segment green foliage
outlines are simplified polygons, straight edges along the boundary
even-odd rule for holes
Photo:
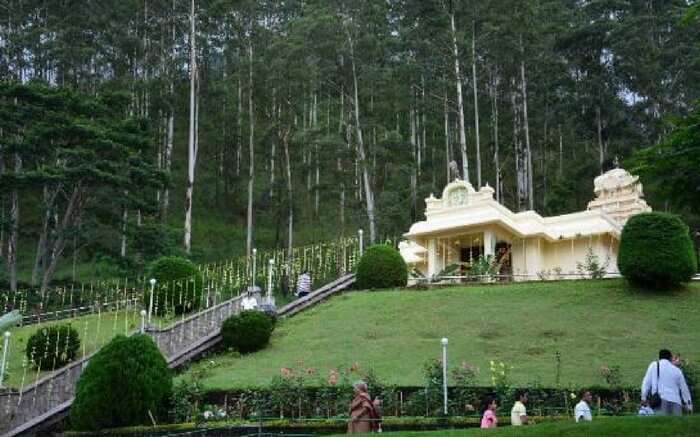
[[[176,239],[176,234],[173,230],[162,224],[154,221],[150,221],[135,227],[132,232],[133,242],[133,249],[139,254],[141,262],[150,262],[160,257],[176,255],[180,252]]]
[[[156,420],[166,417],[168,402],[172,389],[172,377],[166,361],[151,338],[146,335],[139,334],[131,337],[117,336],[91,359],[77,383],[75,399],[71,408],[70,421],[74,429],[95,431],[106,428],[146,424],[151,424],[150,415]]]
[[[402,287],[406,286],[408,275],[407,267],[405,262],[397,250],[390,245],[378,244],[367,248],[361,258],[357,268],[357,287],[360,289],[377,289],[397,287]]]
[[[631,282],[638,285],[665,288],[689,281],[697,269],[697,262],[692,242],[689,236],[688,228],[679,217],[664,213],[653,212],[635,215],[629,219],[623,228],[618,257],[618,266],[622,274]]]
[[[500,270],[500,263],[498,263],[493,255],[484,256],[480,255],[477,259],[472,262],[468,271],[468,276],[479,277],[492,277],[497,274]]]
[[[151,264],[148,270],[147,277],[156,279],[154,302],[154,313],[161,315],[172,311],[176,314],[186,313],[198,309],[201,305],[203,289],[203,278],[195,264],[184,258],[172,256],[160,258]],[[148,305],[151,291],[147,290],[143,298]]]
[[[576,263],[577,272],[582,276],[586,276],[592,279],[601,279],[605,276],[610,260],[608,255],[605,261],[601,263],[598,255],[593,252],[592,248],[589,247],[586,254],[585,261]]]
[[[43,370],[52,370],[62,367],[75,359],[78,353],[80,346],[79,332],[70,325],[59,325],[40,328],[27,340],[26,349],[26,355],[28,362],[32,363],[34,367]]]
[[[275,326],[276,322],[274,318],[260,311],[250,310],[252,311],[243,311],[236,315],[229,317],[222,325],[221,331],[224,346],[233,348],[241,353],[245,353],[254,352],[264,348],[268,343]]]

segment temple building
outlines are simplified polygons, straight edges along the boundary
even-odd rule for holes
[[[533,211],[513,212],[494,199],[494,191],[488,184],[477,191],[467,182],[457,179],[445,187],[440,198],[431,195],[426,201],[425,220],[412,225],[398,248],[414,275],[435,279],[449,266],[458,271],[457,275],[468,275],[474,263],[482,257],[496,266],[498,274],[518,280],[555,278],[560,279],[580,277],[578,265],[584,263],[589,254],[595,255],[607,274],[618,274],[617,255],[622,227],[628,218],[634,214],[652,210],[643,199],[642,186],[637,177],[620,168],[616,168],[594,178],[595,199],[588,203],[588,210],[546,218]]]

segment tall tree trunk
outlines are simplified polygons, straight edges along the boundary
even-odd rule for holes
[[[238,80],[238,90],[237,94],[238,98],[237,119],[237,137],[236,160],[236,176],[239,178],[240,174],[242,155],[242,114],[243,110],[242,103],[242,79],[239,71]],[[239,52],[239,60],[240,58],[240,50]]]
[[[482,186],[482,181],[480,147],[479,115],[478,102],[477,83],[476,60],[476,19],[473,20],[472,39],[472,77],[473,87],[474,109],[474,116],[476,148],[477,181],[478,188]]]
[[[603,173],[603,169],[605,158],[605,152],[603,143],[602,138],[602,132],[601,113],[600,106],[596,104],[596,114],[597,132],[597,136],[599,151],[599,169],[601,174]]]
[[[195,1],[191,0],[190,26],[190,119],[188,143],[188,168],[186,192],[185,213],[184,247],[187,254],[191,253],[192,208],[193,191],[197,153],[196,134],[197,127],[196,120],[196,81],[197,75],[196,52],[195,9]]]
[[[6,261],[10,291],[17,292],[17,259],[19,232],[20,209],[19,202],[19,193],[16,188],[12,190],[10,197],[10,210],[8,240],[7,252],[5,261]],[[22,158],[19,154],[15,154],[14,159],[14,163],[15,167],[14,171],[16,175],[22,174]]]
[[[514,157],[516,173],[516,203],[518,211],[524,211],[527,200],[527,169],[526,160],[521,138],[521,121],[520,106],[517,100],[517,94],[515,80],[513,80],[513,90],[511,93],[511,101],[513,112],[513,131]]]
[[[248,94],[249,130],[249,169],[248,192],[247,217],[247,227],[246,252],[248,259],[252,255],[253,243],[253,206],[254,172],[254,162],[255,158],[254,151],[254,127],[253,88],[253,52],[252,39],[250,39],[248,48],[249,66],[249,90]]]
[[[269,170],[270,174],[269,173],[270,178],[269,197],[272,199],[274,196],[275,172],[276,150],[276,141],[271,141]],[[271,115],[272,123],[275,124],[276,122],[276,89],[277,88],[273,87],[272,92],[272,106]]]
[[[523,124],[525,137],[526,155],[527,175],[528,197],[529,210],[534,210],[534,196],[533,181],[532,158],[532,154],[530,142],[528,114],[527,97],[527,84],[525,72],[524,53],[524,48],[521,33],[520,37],[521,59],[520,65],[522,98],[523,112]]]
[[[73,189],[64,213],[62,219],[56,223],[56,237],[48,249],[50,249],[49,257],[44,269],[40,289],[42,296],[44,295],[50,282],[53,278],[58,264],[65,248],[66,242],[67,231],[79,218],[83,209],[85,200],[83,190],[79,182]]]
[[[444,99],[443,111],[444,113],[444,126],[445,146],[446,186],[450,181],[450,168],[451,158],[450,138],[449,119],[449,115],[448,98],[446,93]]]
[[[559,140],[559,169],[558,174],[561,179],[563,168],[563,138],[561,129],[561,125],[558,126]]]
[[[463,96],[461,74],[460,70],[459,53],[457,39],[454,10],[450,10],[450,21],[452,37],[454,60],[454,64],[457,94],[457,105],[459,129],[459,138],[462,161],[462,167],[463,179],[469,183],[469,172],[466,137],[464,114]]]
[[[372,188],[370,184],[370,177],[367,162],[360,119],[360,107],[358,85],[354,47],[354,42],[349,30],[346,29],[348,42],[350,49],[350,55],[353,83],[353,101],[358,154],[362,172],[362,180],[364,188],[367,214],[369,223],[370,239],[371,244],[376,243],[376,230],[375,213],[374,196]]]
[[[494,71],[492,81],[492,123],[494,147],[494,157],[493,155],[496,181],[495,188],[496,199],[500,204],[501,200],[501,173],[499,151],[499,134],[498,101],[498,77],[496,72]]]
[[[290,264],[293,256],[293,235],[294,223],[293,200],[293,196],[292,173],[288,139],[289,131],[287,131],[282,135],[282,140],[285,156],[286,172],[288,212],[288,217],[287,221],[288,223],[287,246],[287,262]]]

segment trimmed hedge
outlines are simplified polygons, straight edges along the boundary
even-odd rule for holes
[[[75,399],[70,410],[70,421],[73,429],[94,431],[106,428],[151,424],[150,413],[156,421],[167,417],[167,405],[172,389],[172,377],[166,361],[151,338],[147,335],[140,334],[129,337],[117,336],[90,359],[77,384]]]
[[[78,332],[70,324],[45,327],[38,329],[28,340],[26,346],[26,356],[29,363],[32,363],[34,367],[43,370],[53,370],[64,366],[75,359],[78,353],[80,346],[80,341]]]
[[[367,247],[357,267],[357,287],[360,289],[377,289],[398,287],[402,287],[406,286],[408,278],[408,270],[405,262],[399,252],[390,245],[382,244]]]
[[[622,275],[635,285],[659,288],[671,287],[690,280],[697,269],[697,261],[687,225],[679,217],[666,213],[653,212],[639,214],[631,217],[625,225],[622,232],[618,258],[618,266]]]
[[[160,258],[149,266],[147,279],[155,278],[157,282],[155,287],[154,304],[154,314],[162,315],[172,311],[176,314],[188,313],[199,308],[202,304],[203,282],[202,276],[194,263],[181,257],[170,256]],[[144,304],[149,306],[150,290],[148,286],[144,296]]]
[[[271,335],[275,328],[276,320],[271,316],[259,311],[250,310],[248,311],[243,311],[226,319],[222,325],[221,332],[224,346],[233,348],[241,353],[245,353],[254,352],[263,349],[269,342]]]

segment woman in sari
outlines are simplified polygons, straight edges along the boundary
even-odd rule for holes
[[[357,381],[353,386],[355,396],[350,406],[350,419],[348,423],[348,433],[367,433],[378,430],[379,425],[379,416],[377,412],[377,408],[379,400],[372,401],[368,392],[367,384],[363,381]]]

